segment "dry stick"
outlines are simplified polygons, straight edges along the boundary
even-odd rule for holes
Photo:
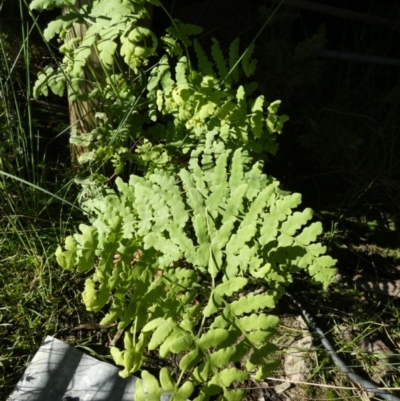
[[[333,348],[323,332],[317,324],[315,320],[311,314],[307,312],[297,299],[290,293],[286,292],[285,296],[286,295],[292,302],[298,308],[305,319],[311,326],[316,332],[320,338],[321,342],[334,362],[344,374],[350,378],[354,382],[362,386],[368,391],[373,393],[389,401],[400,401],[400,398],[390,394],[386,391],[380,388],[373,383],[363,378],[357,374],[347,367],[345,363],[341,360],[336,352]]]
[[[39,104],[49,108],[55,108],[64,111],[68,111],[68,107],[57,103],[50,103],[46,101],[38,100],[33,98],[29,98],[31,102]]]
[[[113,327],[117,325],[118,324],[114,322],[104,325],[102,325],[98,323],[93,323],[81,324],[77,326],[72,328],[71,331],[82,330],[96,330],[105,329]]]
[[[109,344],[110,349],[111,347],[115,347],[116,344],[119,339],[123,333],[124,331],[124,329],[120,329],[120,331],[119,329],[110,343]]]

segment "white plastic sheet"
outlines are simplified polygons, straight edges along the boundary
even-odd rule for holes
[[[124,380],[118,375],[119,369],[109,364],[99,361],[94,358],[55,338],[48,336],[32,360],[13,392],[9,397],[7,401],[133,401],[134,389],[137,378],[133,377]],[[169,399],[169,394],[165,394],[165,401]]]

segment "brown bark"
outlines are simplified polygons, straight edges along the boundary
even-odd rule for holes
[[[91,99],[87,101],[71,101],[69,97],[73,94],[72,89],[68,84],[69,110],[71,132],[76,130],[76,134],[79,135],[90,132],[96,127],[95,114],[97,110],[98,103],[98,99]],[[101,82],[105,80],[105,75],[95,50],[94,46],[92,46],[90,55],[84,70],[84,78],[83,83],[79,89],[79,94],[89,93],[93,88],[91,83],[96,80]],[[79,170],[83,167],[78,162],[78,157],[87,151],[86,147],[70,144],[71,154],[71,165],[75,170]],[[86,25],[75,23],[66,38],[66,41],[79,37],[83,38],[87,29]],[[89,0],[76,0],[74,5],[78,9],[88,4]],[[63,11],[64,13],[68,11],[67,6]]]

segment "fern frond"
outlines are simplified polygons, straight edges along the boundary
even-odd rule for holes
[[[188,37],[202,33],[203,29],[199,26],[191,24],[186,24],[176,19],[175,19],[172,27],[167,28],[167,30],[172,37],[181,41],[184,45],[186,47],[190,46],[192,42]]]
[[[212,76],[214,75],[214,71],[212,67],[212,65],[200,44],[196,38],[193,43],[197,58],[197,65],[200,73],[204,76],[210,75]]]
[[[249,77],[254,74],[257,65],[257,61],[256,59],[252,59],[251,57],[253,53],[255,46],[254,44],[251,44],[245,51],[244,55],[242,59],[242,64],[243,72],[244,70],[246,76]]]
[[[239,68],[238,64],[239,56],[239,48],[240,40],[241,39],[237,38],[230,44],[229,51],[229,77],[230,75],[232,81],[236,84],[239,80]]]
[[[222,81],[228,74],[228,67],[224,56],[219,43],[216,38],[212,38],[212,42],[213,42],[211,49],[211,53],[213,57],[213,59],[217,66],[219,77]]]

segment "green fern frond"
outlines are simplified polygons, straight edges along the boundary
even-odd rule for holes
[[[216,38],[212,38],[212,42],[213,42],[211,49],[211,53],[213,57],[213,59],[216,64],[218,70],[219,76],[221,80],[225,78],[228,74],[228,68],[227,63],[224,56],[219,43]]]
[[[163,359],[172,354],[179,374],[173,375],[171,370],[162,368],[159,379],[142,369],[142,381],[137,382],[135,399],[154,401],[169,393],[173,401],[186,401],[197,389],[195,401],[213,398],[240,401],[245,393],[235,388],[253,372],[259,381],[269,375],[278,365],[270,356],[278,350],[270,341],[280,320],[272,312],[286,286],[293,282],[296,273],[302,270],[315,282],[328,286],[335,272],[335,261],[325,254],[326,248],[317,241],[322,229],[321,223],[310,223],[313,217],[311,209],[299,210],[302,196],[281,190],[278,181],[264,174],[262,163],[256,156],[260,152],[276,153],[277,139],[288,116],[278,115],[280,100],[267,105],[263,96],[254,97],[255,84],[239,85],[242,72],[248,77],[254,73],[256,62],[252,57],[254,47],[250,45],[240,59],[238,38],[229,47],[229,57],[225,57],[218,41],[214,38],[209,59],[197,40],[193,44],[198,63],[191,63],[187,47],[192,45],[192,37],[200,32],[199,27],[174,21],[163,40],[167,50],[147,76],[141,74],[132,89],[122,74],[108,74],[113,69],[117,42],[126,64],[136,72],[157,52],[158,40],[151,30],[137,25],[138,20],[147,15],[145,0],[134,2],[98,0],[87,12],[92,22],[85,37],[64,44],[65,63],[60,70],[46,69],[35,86],[35,94],[48,93],[48,88],[59,94],[67,79],[77,99],[90,49],[95,47],[108,76],[106,88],[96,88],[104,93],[114,93],[115,103],[128,99],[137,109],[129,107],[130,125],[123,131],[113,131],[113,140],[95,146],[94,139],[104,134],[112,123],[106,113],[97,115],[101,125],[94,132],[74,137],[71,141],[90,147],[85,160],[114,157],[113,162],[122,169],[117,155],[131,153],[125,143],[132,131],[143,137],[135,150],[135,160],[140,160],[145,174],[131,176],[128,183],[116,178],[116,189],[86,199],[83,206],[91,215],[91,224],[79,226],[80,232],[66,239],[64,249],[60,246],[56,252],[57,263],[67,269],[93,273],[86,280],[83,296],[87,309],[96,311],[108,308],[101,324],[118,323],[118,330],[125,330],[124,347],[110,349],[115,362],[123,368],[121,375],[125,377],[142,368],[146,352],[158,352]],[[61,34],[61,29],[70,29],[69,21],[77,22],[80,17],[72,14],[50,26],[49,35]],[[34,0],[34,7],[49,8],[59,6],[58,0]],[[152,4],[159,5],[159,0],[149,0]],[[253,293],[254,288],[261,288],[261,293]],[[103,18],[105,9],[110,18]]]
[[[249,77],[254,74],[257,64],[257,60],[251,58],[252,54],[254,50],[255,46],[254,44],[251,44],[246,50],[242,59],[242,64],[243,72],[244,70],[246,76]]]
[[[209,75],[213,76],[214,74],[213,67],[212,69],[212,64],[209,60],[207,56],[197,39],[195,39],[193,43],[197,58],[197,63],[199,71],[205,76]]]
[[[69,268],[74,264],[83,269],[94,263],[94,251],[100,258],[93,279],[88,279],[83,296],[88,307],[97,310],[113,299],[106,321],[119,320],[119,329],[131,327],[124,351],[112,350],[114,358],[125,367],[124,374],[129,374],[142,365],[133,337],[142,335],[140,349],[158,350],[162,358],[173,352],[181,356],[180,369],[193,371],[187,384],[177,383],[174,390],[177,395],[182,386],[200,385],[200,398],[209,396],[210,388],[222,394],[231,394],[230,385],[247,377],[248,372],[232,370],[228,365],[249,353],[248,369],[257,369],[257,378],[265,377],[275,366],[269,356],[276,350],[268,341],[280,319],[263,311],[273,309],[283,286],[290,283],[294,272],[301,269],[308,271],[313,280],[327,285],[335,272],[333,259],[324,255],[325,248],[315,242],[321,231],[320,224],[307,225],[312,216],[310,208],[300,212],[294,211],[301,201],[300,195],[281,191],[277,182],[263,175],[259,162],[248,170],[240,148],[231,156],[216,146],[216,155],[210,150],[215,167],[203,169],[204,159],[199,152],[194,152],[190,167],[180,171],[181,184],[168,172],[157,169],[146,178],[131,175],[129,185],[117,179],[117,187],[120,195],[110,194],[102,201],[95,201],[90,209],[96,211],[98,217],[93,221],[93,227],[81,226],[82,235],[75,235],[74,242],[68,238],[66,251],[59,250],[57,258]],[[267,287],[263,294],[248,294],[248,284],[256,282]],[[138,254],[134,269],[131,268],[132,254]],[[213,319],[207,329],[203,325],[204,318]],[[202,281],[208,278],[208,285],[198,286],[200,276]],[[158,383],[152,397],[159,396],[160,387]],[[182,260],[189,264],[188,268],[178,266]],[[216,285],[215,280],[221,274],[223,281]],[[194,303],[198,297],[203,301],[199,304]],[[115,263],[115,254],[120,255]],[[123,303],[129,300],[124,310]],[[239,292],[247,295],[238,297]]]
[[[239,80],[239,75],[240,77],[239,70],[238,61],[240,56],[239,55],[239,49],[240,39],[236,38],[231,44],[229,48],[229,74],[232,80],[235,85]]]
[[[202,33],[203,29],[199,26],[191,24],[187,24],[175,19],[172,27],[167,28],[167,30],[171,36],[177,39],[183,43],[185,47],[191,46],[192,42],[188,37],[196,35]]]

